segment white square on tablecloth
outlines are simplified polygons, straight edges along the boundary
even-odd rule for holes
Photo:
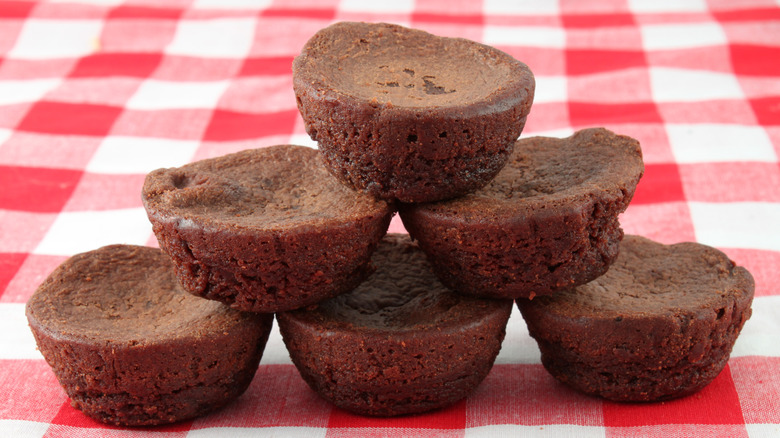
[[[36,348],[36,342],[29,328],[25,313],[25,303],[0,303],[0,345],[4,345],[0,350],[0,360],[42,359],[42,355]],[[0,434],[0,436],[15,436]]]
[[[671,50],[709,46],[720,46],[726,44],[727,38],[721,26],[716,23],[677,23],[669,24],[639,25],[642,41],[642,45],[647,50]]]
[[[662,13],[685,12],[699,12],[707,10],[706,0],[629,0],[629,6],[631,11],[637,13]]]
[[[714,247],[755,249],[775,251],[780,251],[780,203],[753,202],[718,203],[688,202],[697,241]]]
[[[749,438],[757,438],[776,437],[780,436],[780,424],[745,424],[745,428],[747,432]]]
[[[189,19],[181,20],[178,25],[173,40],[165,49],[166,54],[198,57],[217,58],[245,58],[252,47],[257,20],[252,18],[221,18],[219,19],[205,19],[201,20]]]
[[[159,168],[176,167],[186,164],[191,160],[199,144],[197,141],[174,140],[159,138],[116,136],[108,136],[103,141],[86,167],[87,171],[95,173],[120,174],[145,174]]]
[[[58,86],[62,81],[59,79],[31,79],[29,80],[0,80],[0,105],[7,105],[23,103],[31,103],[41,99],[45,94]]]
[[[122,244],[145,245],[152,233],[152,227],[143,208],[80,212],[63,212],[59,214],[45,236],[32,253],[46,255],[71,255],[96,249],[103,246],[113,244]]]
[[[503,15],[554,15],[560,12],[559,2],[556,0],[527,0],[523,1],[511,0],[485,0],[483,7],[484,14]]]
[[[587,426],[566,424],[523,425],[498,424],[470,428],[466,427],[464,437],[468,438],[522,437],[549,438],[559,437],[602,438],[605,436],[605,428],[600,426]]]
[[[239,438],[252,438],[257,437],[260,432],[256,428],[238,427],[214,427],[214,428],[192,429],[187,434],[187,438],[220,438],[224,437]],[[262,427],[262,435],[270,437],[293,437],[324,438],[327,434],[328,428],[308,427],[279,426],[275,427]]]
[[[150,79],[143,82],[135,93],[126,104],[126,108],[145,110],[176,109],[187,109],[200,108],[211,109],[216,107],[218,101],[229,85],[229,81],[189,82],[178,82],[154,80]]]
[[[567,102],[567,78],[564,76],[535,76],[536,85],[533,103]]]
[[[270,0],[197,0],[192,4],[192,8],[197,9],[245,9],[249,10],[262,9],[267,7],[273,2]]]
[[[750,318],[745,324],[731,352],[731,357],[753,356],[760,352],[761,356],[780,357],[780,342],[777,342],[777,335],[780,331],[780,295],[772,296],[756,296],[752,304],[752,314]]]
[[[12,136],[13,132],[13,131],[6,129],[0,128],[0,148],[2,148],[3,144]]]
[[[103,21],[99,20],[60,20],[31,18],[26,20],[23,28],[14,46],[8,53],[7,58],[24,59],[38,59],[71,58],[87,55],[99,50],[99,42]]]
[[[373,1],[361,0],[342,0],[339,6],[339,11],[354,12],[389,13],[410,13],[414,8],[414,0]]]
[[[738,82],[734,76],[729,74],[706,71],[659,67],[651,67],[649,71],[653,100],[657,102],[685,102],[724,99],[745,99],[744,94]]]
[[[49,423],[21,420],[0,419],[0,436],[7,437],[23,437],[28,438],[43,437],[51,425]]]
[[[292,134],[289,141],[293,145],[297,145],[306,146],[314,149],[318,149],[318,143],[312,139],[308,134]]]
[[[772,143],[764,128],[757,126],[718,124],[703,124],[669,124],[665,125],[672,151],[678,163],[694,163],[744,161],[777,162],[777,157]]]
[[[483,39],[485,44],[492,45],[506,45],[530,47],[559,48],[565,48],[566,38],[564,30],[558,27],[540,26],[493,26],[489,25],[485,27]]]

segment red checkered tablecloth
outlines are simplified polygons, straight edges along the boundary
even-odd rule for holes
[[[223,436],[415,436],[546,436],[690,436],[759,437],[780,436],[780,38],[780,6],[774,0],[515,0],[280,1],[276,0],[114,0],[30,2],[0,0],[0,437],[109,436],[200,437]],[[540,365],[539,353],[516,310],[496,366],[474,395],[450,408],[424,415],[391,419],[361,418],[332,407],[308,389],[291,364],[278,332],[273,332],[256,378],[247,393],[227,408],[193,421],[155,429],[123,429],[104,426],[74,410],[35,345],[24,316],[24,304],[48,273],[70,255],[113,243],[157,245],[138,194],[146,172],[249,148],[286,143],[316,146],[305,134],[292,91],[290,63],[307,39],[321,28],[340,20],[386,21],[412,26],[445,36],[460,36],[496,46],[528,64],[537,77],[536,99],[523,135],[565,136],[583,127],[602,126],[641,140],[647,169],[631,206],[621,218],[624,230],[666,243],[696,241],[718,247],[753,273],[757,285],[752,317],[745,326],[726,369],[702,392],[684,399],[654,404],[617,404],[581,395],[555,382]],[[390,230],[403,230],[396,219]]]

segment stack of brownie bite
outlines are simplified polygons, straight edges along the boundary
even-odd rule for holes
[[[162,250],[116,245],[72,257],[51,275],[28,303],[27,314],[39,347],[76,407],[102,421],[123,425],[154,425],[195,417],[225,404],[245,391],[256,370],[275,315],[292,360],[305,381],[324,398],[342,408],[364,415],[389,416],[422,412],[446,406],[468,396],[487,375],[501,347],[512,306],[516,302],[541,350],[543,366],[558,380],[584,392],[615,400],[650,401],[682,396],[702,388],[719,374],[750,311],[754,285],[751,275],[715,249],[692,243],[665,246],[634,235],[624,238],[617,216],[627,208],[644,168],[638,141],[600,128],[582,130],[565,139],[537,137],[517,141],[531,108],[535,84],[529,67],[497,49],[463,39],[445,38],[390,24],[338,23],[316,33],[293,63],[294,92],[308,132],[320,149],[286,145],[250,150],[148,174],[143,190],[143,202]],[[394,212],[399,212],[409,235],[386,234]]]

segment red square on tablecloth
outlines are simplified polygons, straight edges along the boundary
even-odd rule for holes
[[[765,125],[780,125],[780,97],[773,97],[758,98],[750,99],[750,104],[753,109],[760,124]]]
[[[709,47],[681,48],[672,50],[659,50],[646,52],[648,64],[654,67],[661,67],[683,69],[698,71],[703,70],[712,72],[731,73],[731,61],[728,48],[724,46],[719,48]]]
[[[665,244],[671,244],[683,241],[696,241],[694,229],[690,210],[686,202],[680,201],[656,204],[638,204],[632,203],[620,217],[620,224],[626,234],[637,234]]]
[[[7,165],[45,167],[80,170],[84,168],[100,144],[101,138],[92,136],[64,136],[16,131],[11,136],[0,148],[0,164]]]
[[[293,56],[273,56],[271,57],[257,57],[247,58],[244,62],[239,73],[240,76],[256,76],[279,75],[291,75],[292,69]]]
[[[177,21],[171,20],[159,19],[147,16],[143,19],[136,19],[131,17],[113,18],[106,20],[101,33],[101,49],[106,52],[112,53],[160,53],[172,40],[175,33]],[[169,10],[162,8],[154,8],[154,10],[164,12]],[[182,11],[178,9],[173,11],[178,14]]]
[[[565,386],[556,380],[539,364],[499,364],[494,366],[487,378],[467,400],[467,427],[476,427],[497,424],[533,425],[558,424],[565,418],[566,424],[585,426],[602,426],[602,400],[584,395]],[[510,323],[522,323],[522,321],[510,321]]]
[[[298,111],[295,94],[293,90],[292,79],[290,75],[278,75],[276,76],[263,76],[241,77],[232,80],[219,99],[217,106],[219,110],[253,114],[262,109],[264,113],[273,113],[293,110]],[[291,131],[284,132],[291,133]]]
[[[741,413],[746,423],[780,423],[780,376],[777,371],[780,367],[780,358],[774,357],[746,356],[748,357],[733,358],[730,362],[731,372],[741,404]]]
[[[567,123],[569,111],[568,105],[564,102],[551,102],[543,103],[533,104],[522,133],[520,137],[528,137],[538,132],[557,130],[567,127]]]
[[[655,104],[651,102],[623,103],[617,104],[604,104],[584,102],[577,102],[571,101],[568,106],[570,113],[571,124],[576,127],[603,126],[611,124],[630,123],[662,123],[662,121]]]
[[[87,172],[81,179],[69,200],[64,208],[65,211],[93,211],[142,207],[140,195],[145,176],[141,174],[96,174]]]
[[[695,394],[678,399],[655,403],[626,403],[604,402],[604,426],[609,427],[622,427],[669,424],[743,424],[743,417],[739,399],[728,365],[713,382]]]
[[[739,75],[778,76],[780,76],[780,47],[774,47],[757,45],[733,44],[730,47],[732,61],[734,72]]]
[[[158,53],[101,53],[88,56],[82,57],[74,68],[70,75],[72,77],[92,77],[115,76],[125,76],[146,78],[152,74],[162,60],[162,54]]]
[[[700,123],[739,124],[752,126],[756,124],[756,118],[748,102],[744,100],[730,99],[711,100],[688,102],[662,102],[656,103],[659,112],[664,120],[670,124],[689,124]]]
[[[42,282],[63,262],[67,259],[67,256],[55,256],[47,255],[29,254],[6,285],[4,293],[0,297],[0,302],[5,303],[26,303]]]
[[[27,253],[0,253],[0,296],[2,296],[7,286],[19,270],[28,255]]]
[[[712,202],[773,202],[780,203],[780,166],[775,162],[719,162],[711,163],[679,164],[682,183],[687,199],[691,201]]]
[[[295,426],[302,427],[326,427],[331,405],[322,399],[305,384],[294,365],[261,365],[247,391],[235,401],[219,411],[196,420],[193,425],[193,430],[216,427],[231,427],[254,428]]]
[[[70,197],[75,187],[82,175],[81,171],[61,169],[23,167],[18,166],[0,166],[0,187],[13,187],[13,190],[0,190],[0,209],[28,211],[35,212],[59,212]]]
[[[610,30],[604,28],[617,27],[632,27],[636,25],[633,14],[627,13],[621,13],[612,8],[603,13],[595,13],[590,9],[583,10],[582,13],[575,13],[574,9],[577,7],[577,3],[571,3],[564,8],[568,13],[561,16],[564,27],[569,28],[583,28],[598,29],[598,31],[609,32]],[[599,2],[598,5],[603,6],[604,2]],[[623,4],[622,0],[617,3]],[[587,9],[593,6],[588,5]]]
[[[686,200],[678,167],[676,163],[656,164],[645,163],[645,173],[640,180],[632,200],[632,204],[650,204],[667,202],[682,201]]]
[[[44,237],[49,229],[57,218],[57,213],[44,213],[24,211],[6,210],[0,208],[0,223],[2,223],[2,227],[0,227],[0,252],[32,252],[38,245]]]
[[[69,135],[83,135],[104,136],[110,131],[111,127],[121,112],[121,108],[104,105],[65,103],[45,101],[37,101],[21,121],[18,127],[19,130],[35,132]]]
[[[332,20],[335,15],[335,5],[324,5],[322,2],[308,6],[304,5],[302,8],[299,2],[294,3],[290,2],[282,6],[272,6],[261,11],[261,16],[266,17],[285,17],[305,19]]]
[[[24,18],[28,17],[31,11],[35,7],[35,3],[31,2],[13,1],[0,1],[0,18],[6,19],[11,18]]]
[[[582,49],[576,50],[570,49],[566,51],[566,70],[568,75],[581,75],[616,70],[646,67],[647,63],[644,52],[640,51],[616,50]],[[598,90],[593,90],[594,94],[609,90],[603,89]]]
[[[126,136],[158,137],[182,140],[200,140],[209,122],[212,111],[204,109],[146,110],[130,110],[126,109],[117,120],[112,129],[111,135]]]
[[[207,141],[225,141],[245,139],[283,134],[291,134],[295,123],[295,118],[299,116],[298,109],[293,109],[279,112],[258,114],[241,113],[232,111],[215,110],[203,139]]]
[[[780,264],[780,252],[776,251],[734,248],[719,248],[724,252],[738,265],[745,267],[753,276],[755,283],[755,296],[770,296],[778,294],[777,285],[780,285],[780,269],[776,269]]]
[[[54,418],[67,397],[58,382],[47,363],[42,359],[16,360],[0,360],[0,387],[4,388],[0,393],[0,404],[3,408],[3,419],[13,419],[48,423]]]

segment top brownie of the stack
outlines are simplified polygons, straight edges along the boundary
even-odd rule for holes
[[[310,136],[317,141],[331,171],[346,184],[384,199],[397,199],[404,202],[422,202],[451,198],[474,190],[488,183],[504,165],[523,127],[533,99],[535,84],[533,75],[525,64],[494,48],[464,39],[439,37],[425,32],[395,25],[343,22],[323,29],[309,40],[293,64],[293,81],[299,108]]]

